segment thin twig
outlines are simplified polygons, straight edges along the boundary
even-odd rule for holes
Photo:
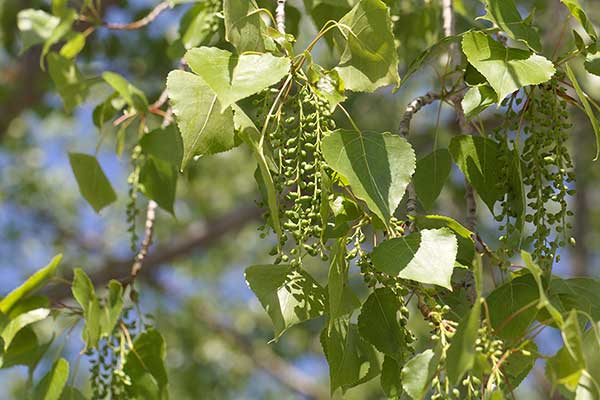
[[[282,34],[285,34],[286,27],[285,24],[286,15],[285,12],[285,8],[286,0],[277,0],[276,14],[275,17],[278,31]]]
[[[136,21],[129,23],[105,23],[104,26],[109,29],[116,30],[134,30],[139,29],[149,24],[155,20],[162,12],[173,7],[167,0],[158,4],[155,8],[151,10],[149,14],[142,18]]]
[[[156,213],[157,203],[153,200],[149,200],[146,213],[146,219],[144,233],[144,238],[137,254],[135,257],[133,265],[131,271],[131,281],[133,282],[137,276],[142,267],[144,259],[148,253],[149,248],[152,242]]]
[[[429,92],[424,95],[416,98],[411,101],[406,108],[399,126],[399,134],[405,138],[408,136],[410,128],[411,121],[415,114],[421,110],[425,106],[432,103],[441,97],[438,93]],[[416,216],[417,205],[416,194],[412,181],[407,188],[407,216]],[[414,219],[411,219],[408,226],[408,231],[410,232],[414,230]]]

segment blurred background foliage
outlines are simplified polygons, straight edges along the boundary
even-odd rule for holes
[[[328,372],[318,339],[322,321],[311,321],[294,328],[277,343],[266,344],[272,335],[269,319],[244,282],[243,271],[248,265],[266,262],[273,238],[259,238],[260,211],[256,207],[255,165],[248,149],[243,147],[219,155],[198,159],[185,173],[177,187],[176,218],[159,210],[154,243],[139,282],[143,311],[154,315],[155,323],[167,340],[171,399],[291,399],[327,397]],[[100,131],[92,123],[92,109],[110,93],[106,85],[95,85],[87,101],[67,115],[50,79],[39,67],[40,46],[23,51],[17,31],[16,13],[25,8],[50,9],[48,0],[0,0],[0,277],[0,293],[4,294],[57,253],[63,253],[62,273],[69,280],[71,268],[81,266],[101,285],[109,278],[128,275],[131,258],[125,213],[129,159],[114,154],[119,132],[109,125]],[[85,76],[95,77],[105,70],[118,72],[144,91],[152,103],[163,92],[166,74],[178,65],[182,44],[197,4],[187,3],[166,11],[145,28],[133,31],[116,31],[100,28],[89,37],[77,63]],[[574,110],[571,146],[576,165],[577,193],[570,205],[575,214],[574,235],[579,245],[563,254],[557,272],[566,276],[600,276],[600,209],[593,206],[600,201],[599,168],[592,163],[594,143],[591,129],[583,114]],[[410,78],[396,95],[385,89],[369,95],[356,93],[349,98],[347,107],[362,130],[396,131],[404,107],[412,98],[438,86],[444,59],[433,58],[425,69]],[[423,50],[441,38],[441,12],[438,0],[392,0],[402,73]],[[97,148],[101,164],[118,192],[119,201],[98,215],[81,198],[68,163],[67,151],[93,152]],[[344,13],[343,3],[289,0],[288,29],[297,35],[297,49],[301,49],[315,36],[317,25]],[[443,146],[460,130],[450,107],[434,105],[414,117],[412,143],[420,154],[430,151],[436,135]],[[547,46],[545,53],[552,54],[555,45],[564,49],[574,46],[569,35],[562,37],[554,22],[566,18],[566,11],[557,0],[520,1],[526,9],[535,9],[535,19]],[[73,360],[81,358],[76,379],[84,383],[87,372],[76,326],[73,330],[69,320],[59,318],[43,325],[46,338],[56,335],[51,353],[65,346]],[[150,0],[103,0],[101,12],[106,22],[129,22],[144,16],[158,3]],[[465,216],[463,180],[455,172],[437,202],[436,211],[463,221]],[[0,371],[0,398],[22,398],[27,369],[14,368]],[[518,389],[522,399],[548,399],[549,390],[541,368]],[[455,0],[460,32],[478,23],[470,17],[482,14],[482,5],[474,0]],[[496,243],[496,225],[485,207],[479,207],[480,231],[487,243]],[[347,392],[348,399],[382,399],[377,380]],[[559,334],[549,329],[537,338],[541,353],[552,354],[560,345]],[[600,80],[580,70],[578,78],[593,97],[600,98]],[[335,56],[324,41],[317,48],[316,57],[322,65],[333,64]],[[58,278],[49,292],[55,300],[67,301],[68,286]],[[308,268],[315,278],[325,281],[328,266],[316,261]],[[584,6],[593,21],[600,21],[600,9],[590,0]],[[410,323],[427,338],[427,327],[417,315]],[[492,128],[496,122],[493,109],[484,114],[484,123]],[[125,132],[125,143],[137,140],[134,126]],[[262,0],[260,5],[274,10],[274,1]],[[42,375],[47,364],[36,372]]]

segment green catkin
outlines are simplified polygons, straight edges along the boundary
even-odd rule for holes
[[[298,260],[305,254],[312,256],[324,255],[320,239],[322,231],[321,211],[322,175],[324,168],[324,162],[321,150],[321,141],[324,135],[336,127],[326,101],[317,96],[309,86],[300,86],[297,93],[284,102],[276,125],[269,133],[268,139],[280,172],[274,176],[275,188],[279,194],[280,218],[284,234],[281,247],[291,238],[296,246],[287,254],[278,254],[276,262],[287,261],[291,257]]]
[[[559,96],[566,90],[558,85],[557,79],[553,79],[547,83],[536,87],[530,96],[529,106],[525,112],[527,124],[524,128],[526,135],[523,152],[524,170],[524,184],[530,187],[527,196],[527,204],[531,211],[526,214],[526,221],[534,224],[535,230],[530,237],[533,244],[533,255],[537,262],[546,269],[550,269],[555,259],[558,248],[566,244],[568,231],[571,227],[566,218],[571,214],[568,210],[567,197],[575,192],[568,187],[574,181],[573,164],[566,145],[567,132],[571,125],[568,120],[567,103]]]

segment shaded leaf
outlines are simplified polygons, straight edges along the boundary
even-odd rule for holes
[[[339,20],[339,26],[343,33],[346,40],[339,63],[336,68],[347,89],[354,91],[366,91],[370,92],[382,86],[391,85],[399,86],[400,82],[398,71],[398,58],[391,28],[392,24],[389,9],[381,0],[360,0],[349,13]]]
[[[171,164],[151,156],[146,159],[140,172],[139,181],[139,189],[146,197],[155,201],[162,208],[172,214],[174,214],[174,205],[176,193],[178,174],[177,168]]]
[[[69,113],[76,107],[86,100],[89,90],[88,85],[73,60],[70,60],[56,53],[52,52],[47,56],[48,64],[49,74],[55,85],[57,91],[62,99],[66,111]]]
[[[1,337],[4,344],[4,351],[8,350],[11,343],[15,336],[20,330],[29,325],[44,319],[49,316],[50,310],[47,308],[38,308],[23,313],[10,320],[4,327],[1,332]]]
[[[395,293],[390,288],[378,288],[372,292],[362,306],[360,314],[358,318],[358,326],[361,336],[373,345],[381,352],[394,358],[399,360],[402,353],[406,345],[406,338],[404,334],[404,330],[400,322],[400,311],[401,305]]]
[[[324,313],[326,301],[326,291],[306,272],[288,265],[255,265],[246,269],[245,274],[246,282],[259,300],[271,319],[273,323],[276,340],[289,328],[297,323],[317,317]]]
[[[455,264],[458,247],[456,238],[450,229],[446,228],[427,229],[401,237],[384,241],[375,248],[372,255],[373,264],[375,268],[390,275],[427,284],[435,284],[452,290],[451,279]]]
[[[539,35],[536,29],[527,22],[523,20],[513,0],[485,0],[487,14],[483,18],[488,20],[494,23],[510,37],[525,44],[537,52],[542,52],[542,47]]]
[[[330,329],[325,328],[321,334],[321,343],[329,365],[330,385],[330,390],[332,395],[339,387],[344,391],[367,381],[378,375],[380,371],[380,367],[375,349],[360,337],[356,324],[349,323],[346,319],[336,319]]]
[[[94,156],[81,153],[69,153],[69,160],[81,194],[84,198],[94,209],[97,213],[105,207],[117,200],[117,197],[115,192],[97,160]]]
[[[331,253],[331,259],[328,277],[328,283],[327,287],[329,307],[329,316],[330,323],[339,317],[343,316],[347,308],[344,303],[345,297],[344,295],[345,291],[350,291],[350,295],[352,295],[351,291],[348,287],[348,270],[349,266],[346,257],[346,238],[342,237],[336,241]]]
[[[167,386],[168,382],[168,378],[165,366],[166,348],[165,342],[161,334],[152,328],[138,335],[133,344],[133,348],[127,355],[123,370],[131,379],[132,385],[126,387],[128,393],[136,395],[136,398],[141,398],[151,400],[164,400],[168,398]]]
[[[101,313],[100,308],[93,284],[87,274],[79,267],[74,270],[74,276],[71,290],[75,299],[82,307],[85,324],[84,328],[82,332],[82,337],[87,349],[96,347],[101,335],[101,321],[100,323]]]
[[[324,138],[322,142],[322,151],[327,164],[337,172],[346,178],[355,195],[365,202],[371,211],[387,224],[402,198],[415,168],[415,155],[411,146],[404,138],[387,133],[366,133],[349,130],[336,130]]]
[[[499,185],[500,179],[499,175],[500,167],[498,164],[499,155],[497,143],[490,139],[468,135],[460,135],[452,138],[449,148],[450,153],[457,164],[469,182],[474,188],[493,214],[494,204],[502,195]]]
[[[140,140],[140,145],[144,153],[150,155],[156,159],[167,162],[176,167],[180,167],[183,156],[183,145],[181,136],[175,125],[170,125],[166,127],[157,129],[145,134]]]
[[[106,336],[111,336],[123,308],[123,287],[119,281],[112,279],[108,285],[108,295],[103,308],[101,312],[100,319],[101,335]]]
[[[63,357],[53,364],[51,370],[45,375],[35,388],[33,394],[33,400],[59,400],[67,381],[69,373],[69,364]]]
[[[381,382],[381,386],[386,396],[390,399],[399,399],[403,392],[402,385],[401,376],[402,364],[391,357],[386,355],[382,365],[380,381]]]
[[[406,363],[402,369],[401,376],[402,385],[407,394],[414,400],[420,400],[424,399],[436,371],[439,357],[433,350],[429,349],[416,355]]]
[[[496,94],[492,88],[486,85],[487,86],[476,86],[469,89],[466,93],[461,103],[467,118],[472,118],[478,115],[490,106],[498,102]]]
[[[239,53],[250,51],[264,52],[265,50],[274,48],[274,44],[270,38],[266,35],[266,25],[261,16],[261,12],[255,0],[224,0],[223,7],[225,26],[225,39],[235,47]]]
[[[450,173],[452,164],[449,152],[445,149],[438,149],[417,161],[415,174],[412,180],[418,198],[425,209],[431,209],[440,193]]]
[[[594,41],[598,38],[594,27],[592,23],[589,19],[586,13],[581,6],[578,0],[560,0],[569,10],[572,15],[582,26],[587,33]]]
[[[477,300],[473,306],[470,313],[461,320],[457,329],[452,339],[451,344],[447,352],[446,372],[451,385],[457,385],[466,372],[470,370],[474,365],[476,353],[475,350],[475,341],[477,337],[480,324],[481,301]]]

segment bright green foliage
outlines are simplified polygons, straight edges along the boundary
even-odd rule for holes
[[[61,399],[61,395],[66,384],[69,374],[69,363],[63,358],[61,358],[53,365],[51,369],[36,386],[33,395],[33,399],[38,400],[57,400]]]
[[[50,310],[46,308],[39,308],[24,312],[11,319],[3,328],[0,335],[4,344],[4,351],[8,350],[8,349],[16,334],[26,326],[44,319],[50,314]]]
[[[324,313],[326,301],[326,292],[313,278],[304,271],[285,265],[258,265],[247,268],[245,274],[247,283],[260,301],[272,320],[276,339],[280,337],[288,328],[300,322],[317,317]]]
[[[414,400],[420,400],[424,399],[432,379],[435,375],[438,359],[438,357],[435,352],[430,349],[416,355],[406,362],[401,372],[401,377],[402,385],[407,394]]]
[[[518,49],[505,47],[484,33],[478,32],[468,32],[462,37],[462,48],[468,60],[487,80],[497,94],[499,102],[513,92],[524,86],[539,84],[547,81],[555,74],[555,69],[552,63],[542,56]]]
[[[404,237],[391,239],[380,244],[373,252],[373,263],[375,268],[390,275],[396,275],[401,278],[428,284],[435,284],[452,290],[450,282],[456,259],[458,248],[456,237],[448,228],[439,229],[425,229]]]
[[[33,274],[21,285],[12,291],[1,300],[0,301],[0,312],[4,314],[9,314],[14,306],[20,301],[31,295],[31,294],[45,285],[51,278],[54,274],[59,263],[62,258],[61,253],[52,259],[47,265]]]
[[[87,348],[92,348],[97,345],[101,335],[101,327],[100,322],[101,312],[99,302],[92,282],[86,273],[82,269],[78,268],[74,270],[74,277],[72,287],[73,296],[83,309],[83,315],[85,322],[85,326],[82,335]]]
[[[387,223],[403,196],[415,168],[415,155],[409,143],[403,138],[387,133],[366,133],[349,130],[338,130],[323,139],[323,155],[328,165],[347,179],[350,187],[356,196],[365,201],[370,210]]]
[[[227,107],[238,101],[263,90],[278,82],[288,73],[290,66],[290,60],[284,57],[275,57],[269,53],[263,54],[245,54],[237,55],[225,50],[208,47],[203,47],[190,50],[185,54],[185,59],[194,73],[200,76],[215,93],[220,102],[220,112],[226,111]]]
[[[497,95],[491,87],[478,85],[469,89],[462,100],[462,105],[466,117],[469,118],[476,116],[489,107],[498,102]]]
[[[435,201],[439,195],[450,173],[452,164],[450,155],[446,149],[438,149],[417,161],[415,173],[413,179],[415,189],[418,199],[427,211],[432,208]]]
[[[183,154],[181,164],[182,170],[194,156],[212,154],[228,150],[234,146],[233,121],[233,114],[230,108],[221,113],[221,104],[214,93],[199,76],[184,71],[172,71],[167,78],[167,88],[173,107],[173,111],[177,118],[183,144]]]
[[[461,379],[474,365],[476,356],[475,349],[475,341],[477,338],[480,322],[481,302],[477,300],[469,313],[460,321],[459,326],[453,337],[452,342],[448,350],[447,359],[447,365],[446,370],[448,375],[448,379],[452,385],[456,385]]]
[[[19,12],[18,17],[18,26],[21,33],[22,43],[22,47],[21,51],[24,52],[29,48],[37,44],[44,43],[51,35],[53,31],[59,23],[60,19],[42,10],[28,9]]]
[[[267,48],[271,48],[275,45],[266,34],[266,23],[262,20],[261,13],[255,0],[223,0],[223,8],[225,28],[225,37],[228,42],[235,46],[239,53],[250,51],[264,52]]]
[[[591,39],[595,41],[597,39],[597,35],[593,23],[589,19],[586,13],[580,4],[579,0],[560,0],[568,9],[573,16],[582,26]]]
[[[484,18],[494,23],[511,38],[524,43],[536,52],[542,52],[542,47],[539,35],[536,29],[529,23],[523,20],[513,0],[485,0],[487,14]]]
[[[363,0],[358,2],[354,8],[339,21],[339,29],[344,37],[345,41],[340,61],[336,69],[344,82],[346,89],[357,91],[373,91],[379,87],[393,84],[399,87],[400,79],[398,72],[398,59],[391,28],[391,22],[389,11],[382,0]]]
[[[47,58],[48,62],[48,67],[50,76],[55,84],[58,92],[63,100],[65,111],[70,112],[84,101],[88,94],[88,86],[79,70],[74,62],[56,53],[50,53]]]
[[[110,204],[117,200],[116,194],[109,181],[96,158],[90,155],[81,153],[69,153],[69,160],[81,194],[94,209],[97,213]]]

